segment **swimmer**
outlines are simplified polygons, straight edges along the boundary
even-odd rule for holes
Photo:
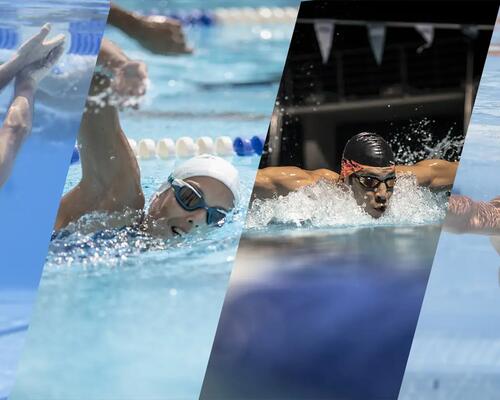
[[[438,191],[451,189],[455,176],[458,163],[441,160],[425,160],[412,165],[395,165],[394,155],[388,143],[379,135],[367,132],[362,132],[351,138],[345,146],[342,158],[340,175],[328,169],[308,171],[295,167],[268,167],[258,171],[253,194],[254,198],[267,198],[279,195],[285,195],[300,188],[314,184],[321,180],[350,187],[357,204],[375,219],[382,216],[387,208],[398,176],[405,174],[414,175],[418,185],[428,187],[432,190]]]
[[[131,60],[112,42],[104,41],[97,61],[100,68],[109,68],[108,74],[96,73],[93,78],[78,138],[82,169],[82,180],[62,199],[54,230],[60,230],[85,215],[96,211],[109,213],[110,217],[105,224],[110,228],[120,228],[124,226],[135,226],[141,230],[166,239],[187,234],[196,228],[220,226],[225,222],[226,216],[237,204],[239,189],[238,170],[224,159],[209,155],[198,156],[186,161],[165,176],[167,180],[152,198],[148,211],[144,211],[145,200],[141,185],[140,171],[136,158],[120,125],[118,105],[109,99],[118,89],[122,96],[144,94],[147,69],[143,63]],[[104,102],[93,101],[97,97]]]
[[[118,6],[112,2],[110,6],[110,10],[107,22],[135,40],[144,48],[155,54],[165,55],[186,54],[192,53],[192,49],[187,44],[180,22],[174,19],[162,16],[144,16],[130,12]]]
[[[59,35],[50,40],[46,40],[51,28],[49,24],[45,24],[37,34],[25,42],[17,51],[10,60],[0,66],[0,91],[15,77],[14,97],[9,107],[3,124],[0,128],[0,187],[5,183],[10,174],[17,155],[26,137],[30,134],[33,120],[34,95],[40,82],[57,62],[63,53],[65,36]]]

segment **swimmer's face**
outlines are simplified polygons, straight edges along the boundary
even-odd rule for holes
[[[349,176],[348,183],[351,187],[357,204],[364,208],[365,211],[374,218],[380,218],[386,210],[396,181],[395,174],[395,170],[393,166],[387,167],[366,167]]]
[[[147,230],[152,234],[166,238],[185,235],[195,229],[207,226],[207,211],[204,209],[197,209],[193,211],[187,211],[179,204],[175,196],[174,189],[170,188],[158,196],[152,201],[148,214],[148,219]],[[230,211],[233,207],[234,198],[231,191],[221,182],[213,178],[200,176],[184,179],[184,181],[190,185],[203,195],[205,201],[208,207],[215,207],[223,210]]]

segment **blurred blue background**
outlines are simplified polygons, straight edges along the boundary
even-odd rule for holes
[[[22,347],[45,258],[72,151],[74,146],[92,70],[95,63],[95,56],[64,55],[57,68],[40,85],[36,98],[32,134],[25,142],[17,158],[10,178],[0,190],[0,255],[0,399],[7,395],[13,382],[18,357]],[[93,20],[104,22],[108,12],[108,3],[104,0],[86,0],[75,3],[70,0],[45,1],[41,0],[16,3],[0,0],[2,15],[1,28],[17,33],[19,40],[14,49],[39,30],[44,23],[49,22],[52,26],[51,36],[60,33],[67,34],[67,50],[70,43],[68,29],[70,21]],[[13,94],[12,83],[0,93],[0,115],[4,118]],[[13,53],[13,49],[0,49],[0,61],[5,62]]]

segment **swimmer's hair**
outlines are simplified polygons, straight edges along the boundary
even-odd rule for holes
[[[344,149],[342,158],[345,160],[351,160],[364,165],[376,167],[387,167],[395,164],[394,154],[390,146],[385,139],[375,133],[367,132],[361,132],[350,139],[346,144]]]

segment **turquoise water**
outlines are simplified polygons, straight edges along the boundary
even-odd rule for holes
[[[499,272],[500,258],[487,237],[474,235],[457,235],[444,232],[440,238],[404,379],[399,399],[498,399],[500,395],[500,344],[498,333],[500,326],[499,306],[500,302]],[[500,57],[489,57],[486,63],[467,136],[455,185],[454,191],[478,200],[488,201],[500,194],[500,185],[498,175],[500,165]]]
[[[198,396],[236,250],[259,157],[231,158],[240,172],[243,189],[241,205],[231,222],[218,230],[198,233],[185,239],[169,242],[117,233],[110,235],[86,235],[75,233],[53,241],[49,250],[25,354],[20,364],[18,378],[12,398],[77,399],[97,398],[194,399]],[[122,112],[123,131],[131,138],[177,138],[181,136],[251,136],[266,133],[293,26],[275,26],[270,27],[242,26],[191,28],[186,32],[196,51],[193,56],[164,57],[147,54],[120,33],[110,29],[105,35],[122,46],[131,57],[143,59],[147,63],[151,84],[140,110]],[[140,160],[143,188],[147,199],[165,179],[176,161]],[[69,190],[80,178],[79,165],[70,167],[65,189]],[[263,29],[272,30],[271,38],[263,40],[259,32]]]
[[[2,257],[0,268],[0,397],[7,396],[13,383],[18,358],[21,353],[32,308],[44,261],[57,208],[57,202],[63,187],[71,150],[73,146],[80,120],[80,113],[84,103],[95,58],[65,54],[57,65],[57,72],[53,72],[41,82],[36,95],[32,134],[27,139],[19,153],[10,178],[0,190],[0,218],[3,230],[0,234],[0,253]],[[70,37],[68,30],[70,22],[94,20],[103,22],[107,12],[107,1],[82,1],[77,4],[70,0],[13,2],[0,0],[1,18],[0,27],[18,33],[19,41],[12,44],[15,48],[38,31],[42,25],[49,21],[52,25],[51,36],[61,32],[66,34],[69,49]],[[12,83],[0,93],[0,113],[2,122],[13,94]],[[13,49],[0,49],[0,63],[12,57]]]

